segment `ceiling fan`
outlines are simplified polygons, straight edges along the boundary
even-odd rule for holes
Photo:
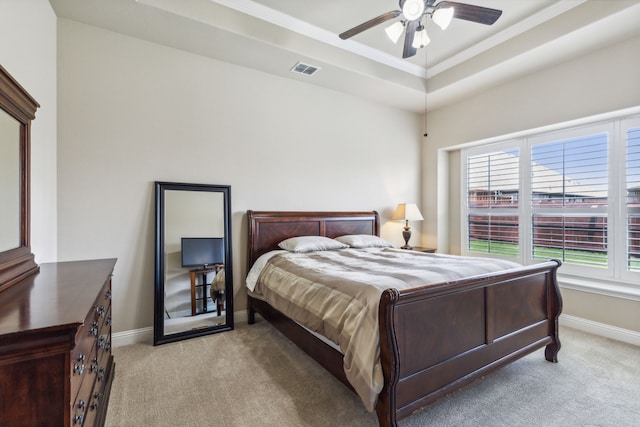
[[[425,46],[430,42],[422,20],[427,14],[441,29],[445,30],[453,18],[460,19],[492,26],[502,14],[501,10],[494,9],[463,3],[448,1],[442,1],[435,5],[436,0],[399,0],[400,10],[394,10],[371,19],[344,32],[339,35],[341,39],[346,40],[366,30],[402,15],[401,20],[384,29],[395,44],[405,31],[403,58],[407,58],[413,56],[417,53],[417,49]]]

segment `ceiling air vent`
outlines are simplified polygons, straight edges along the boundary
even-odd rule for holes
[[[310,76],[314,74],[318,71],[320,70],[320,68],[315,66],[298,62],[291,70],[292,72]]]

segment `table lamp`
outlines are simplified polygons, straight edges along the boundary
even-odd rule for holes
[[[415,203],[405,203],[403,204],[398,204],[396,209],[392,216],[391,220],[405,220],[405,225],[402,234],[405,241],[405,245],[400,248],[405,249],[413,249],[413,247],[409,245],[409,241],[411,236],[411,228],[408,223],[411,221],[420,221],[424,219]]]

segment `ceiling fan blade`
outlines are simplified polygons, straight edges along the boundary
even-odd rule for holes
[[[403,54],[403,58],[407,58],[413,56],[417,53],[417,49],[414,47],[412,45],[415,35],[416,30],[421,22],[418,19],[413,21],[409,21],[406,26],[405,33],[404,45]]]
[[[338,36],[342,39],[345,40],[368,29],[392,19],[396,18],[398,16],[402,13],[400,10],[394,10],[373,18],[342,33]]]
[[[470,21],[487,25],[493,25],[501,15],[503,11],[469,4],[447,1],[442,1],[437,6],[438,8],[445,7],[454,7],[454,18]]]

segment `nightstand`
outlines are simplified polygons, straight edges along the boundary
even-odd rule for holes
[[[436,252],[436,248],[432,248],[415,246],[412,249],[412,250],[417,251],[429,253],[434,253]]]

